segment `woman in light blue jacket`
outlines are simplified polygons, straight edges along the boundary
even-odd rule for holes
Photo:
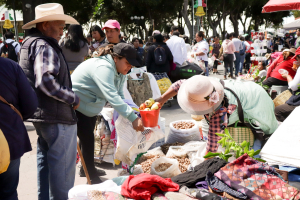
[[[99,175],[103,175],[106,173],[102,170],[97,170],[94,165],[94,136],[93,132],[96,121],[96,117],[101,111],[107,102],[121,115],[131,121],[134,129],[138,131],[143,131],[144,129],[142,122],[134,112],[131,107],[124,102],[123,86],[128,72],[133,66],[140,66],[136,58],[136,51],[132,45],[124,43],[120,43],[114,46],[108,46],[99,50],[101,56],[97,58],[92,58],[79,65],[73,73],[71,77],[74,91],[80,98],[80,105],[76,112],[78,119],[77,128],[78,126],[78,132],[77,134],[81,143],[81,148],[82,152],[92,184],[96,184],[101,182]]]

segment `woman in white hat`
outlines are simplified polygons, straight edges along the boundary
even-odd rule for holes
[[[241,103],[243,109],[244,117],[250,120],[252,124],[261,129],[265,134],[270,135],[275,131],[278,125],[274,113],[274,104],[269,96],[262,87],[252,82],[245,82],[229,80],[221,83],[220,81],[214,78],[197,75],[185,80],[180,80],[176,82],[157,100],[163,105],[168,99],[178,94],[177,100],[181,108],[188,113],[196,115],[204,115],[209,124],[208,141],[206,151],[209,152],[216,152],[218,148],[218,144],[217,143],[220,138],[214,133],[222,133],[226,127],[233,124],[239,120],[237,99],[232,92],[224,88],[223,83],[225,84],[225,87],[231,89],[238,97]],[[256,140],[253,147],[255,150],[261,148],[261,141]]]

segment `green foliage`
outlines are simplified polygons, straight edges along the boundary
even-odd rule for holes
[[[298,10],[293,10],[292,13],[296,19],[297,18],[300,17],[300,11]]]
[[[258,158],[255,158],[253,157],[259,154],[261,150],[254,151],[252,148],[250,151],[250,142],[244,141],[240,144],[236,143],[231,136],[228,130],[229,129],[225,129],[223,134],[221,133],[217,133],[215,134],[221,137],[222,137],[218,142],[224,149],[225,147],[225,152],[223,153],[215,153],[209,152],[203,157],[206,158],[212,158],[217,156],[224,160],[228,162],[228,159],[234,155],[235,153],[235,157],[238,158],[246,153],[252,158],[261,162],[267,162],[262,159]]]

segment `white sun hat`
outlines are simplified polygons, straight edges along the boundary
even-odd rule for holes
[[[35,27],[37,23],[48,21],[65,21],[66,24],[80,24],[72,17],[64,14],[64,11],[62,5],[57,3],[46,3],[48,4],[43,4],[36,6],[35,11],[35,20],[32,21],[25,24],[22,28],[23,29],[30,29]]]

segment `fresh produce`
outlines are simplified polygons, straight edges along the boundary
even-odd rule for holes
[[[141,110],[145,110],[147,108],[145,103],[142,103],[139,108]]]
[[[266,162],[265,160],[258,158],[254,158],[254,156],[259,154],[261,150],[256,150],[255,152],[252,148],[250,151],[250,142],[244,141],[240,144],[236,143],[233,139],[228,130],[229,129],[225,129],[224,132],[224,134],[218,133],[214,133],[217,135],[221,137],[223,137],[217,142],[224,148],[226,148],[224,153],[215,153],[209,152],[203,157],[206,158],[212,158],[217,156],[224,160],[228,162],[228,159],[233,156],[234,153],[235,155],[235,157],[238,158],[246,153],[252,158],[258,161],[262,162]]]
[[[155,169],[156,172],[161,172],[165,171],[171,166],[173,165],[169,163],[162,163],[158,165]]]
[[[161,94],[164,94],[169,88],[172,84],[170,80],[169,79],[165,77],[166,78],[163,78],[159,80],[157,80],[157,83],[159,87]]]
[[[174,128],[178,129],[176,130],[183,129],[191,129],[195,124],[192,122],[187,122],[181,121],[183,122],[178,122],[173,124]]]
[[[161,109],[161,104],[158,102],[154,102],[156,101],[152,98],[149,98],[151,99],[145,101],[145,103],[142,103],[139,108],[140,111],[145,111],[156,110]]]

